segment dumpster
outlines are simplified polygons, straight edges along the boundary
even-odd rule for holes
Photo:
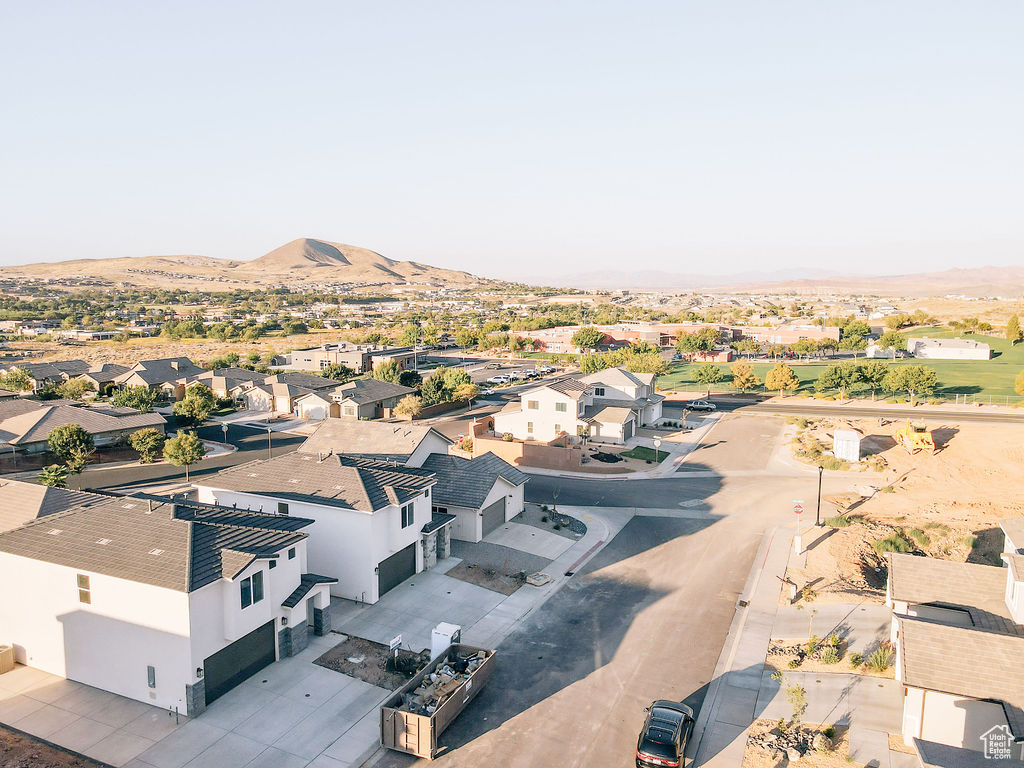
[[[382,746],[431,760],[437,754],[437,738],[481,690],[493,672],[495,651],[462,644],[454,643],[383,703],[380,716]]]

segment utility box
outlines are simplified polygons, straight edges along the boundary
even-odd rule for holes
[[[461,642],[461,627],[453,624],[442,622],[435,627],[432,631],[431,642],[431,661],[443,653],[453,644],[457,644]]]
[[[454,643],[431,662],[405,685],[393,693],[382,705],[380,711],[380,738],[383,747],[432,760],[438,752],[437,738],[481,690],[493,672],[495,651]]]
[[[0,675],[13,670],[15,666],[15,662],[14,649],[12,645],[0,645]]]
[[[838,459],[852,463],[856,463],[860,461],[860,451],[861,435],[857,432],[853,430],[835,430],[833,437],[833,455]]]

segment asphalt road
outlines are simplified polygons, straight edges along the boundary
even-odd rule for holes
[[[735,400],[731,398],[716,398],[710,398],[720,412],[735,412],[746,415],[771,413],[785,415],[822,416],[840,416],[854,418],[875,418],[929,420],[993,423],[1024,423],[1024,412],[1018,413],[994,412],[981,409],[976,410],[930,409],[926,411],[908,408],[822,405],[808,399],[798,398],[789,403],[774,403],[751,400]],[[681,407],[667,403],[664,407],[667,417],[682,412]]]
[[[74,480],[75,487],[109,490],[120,488],[128,488],[163,483],[184,482],[185,469],[162,463],[160,464],[90,470]],[[214,473],[222,469],[269,456],[266,430],[229,424],[227,442],[238,447],[237,451],[206,459],[190,468],[190,477],[195,478]],[[295,449],[306,437],[274,432],[271,441],[274,455]],[[219,425],[201,427],[197,432],[202,439],[219,442],[224,442],[224,433]]]

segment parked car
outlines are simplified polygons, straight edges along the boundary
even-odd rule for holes
[[[682,764],[686,744],[694,722],[693,710],[684,704],[666,700],[657,700],[645,709],[647,716],[638,739],[636,751],[636,768],[679,768]]]
[[[513,379],[507,374],[499,374],[499,375],[492,377],[487,380],[487,383],[497,385],[509,383]]]
[[[543,365],[537,369],[538,373],[542,375],[553,373],[556,369],[548,365]]]
[[[492,362],[487,364],[483,367],[486,369],[499,369],[502,367],[500,363],[494,362]]]
[[[481,396],[489,396],[495,394],[495,390],[491,388],[486,388],[488,389],[483,389],[480,393]]]
[[[715,404],[704,400],[699,400],[695,401],[691,401],[684,406],[692,411],[696,411],[711,412],[716,410],[717,408]]]
[[[671,360],[674,361],[679,361],[683,360],[683,356],[682,354],[677,352],[672,355]]]

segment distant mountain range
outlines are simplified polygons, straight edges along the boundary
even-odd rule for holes
[[[691,290],[746,292],[844,293],[895,296],[940,296],[951,294],[978,297],[988,296],[1017,297],[1024,295],[1024,266],[959,268],[936,272],[895,275],[857,276],[815,269],[787,269],[774,272],[751,272],[722,275],[683,274],[653,271],[604,271],[546,279],[543,283],[560,287],[573,287],[582,289]]]
[[[83,278],[114,284],[221,289],[243,285],[271,285],[280,284],[311,287],[318,283],[366,283],[392,285],[411,283],[464,286],[493,282],[462,271],[444,269],[408,261],[395,261],[368,249],[311,238],[299,238],[251,261],[236,261],[196,255],[129,257],[105,259],[87,259],[0,268],[0,277]],[[210,282],[230,284],[226,286],[211,286]]]

